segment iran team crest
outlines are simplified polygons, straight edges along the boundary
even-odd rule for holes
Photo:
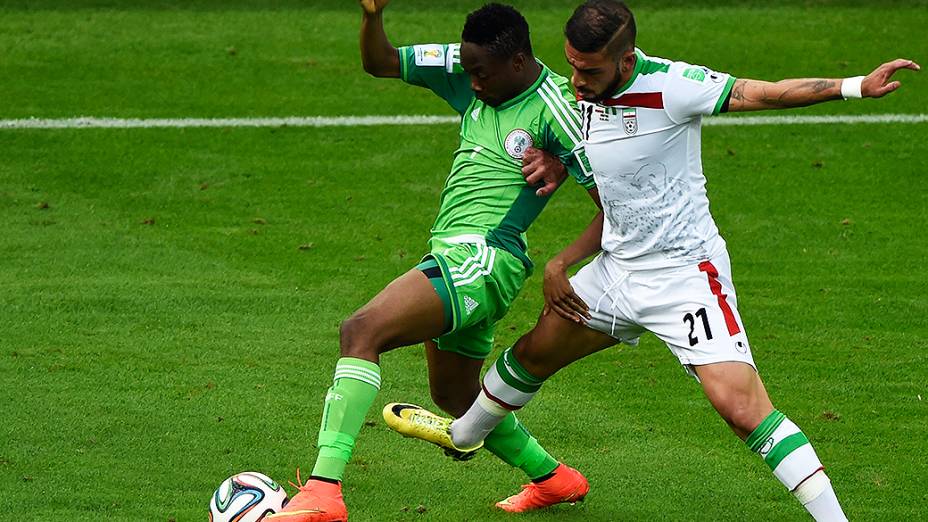
[[[626,108],[622,110],[622,117],[625,133],[628,135],[632,135],[636,134],[638,129],[637,114],[636,108]]]
[[[522,129],[515,129],[510,132],[505,139],[504,146],[507,153],[515,159],[520,160],[523,158],[527,149],[533,146],[533,138],[528,132]]]

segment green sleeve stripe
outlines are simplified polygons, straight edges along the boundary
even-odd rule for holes
[[[570,92],[566,89],[566,85],[560,86],[549,76],[545,81],[545,83],[548,87],[553,98],[561,103],[563,107],[571,113],[573,121],[579,126],[580,122],[580,116],[579,111],[575,106],[575,101],[569,96]]]
[[[570,150],[574,148],[580,144],[579,134],[574,134],[564,121],[564,116],[556,107],[555,103],[550,100],[549,96],[543,89],[539,88],[537,92],[539,96],[545,103],[559,125],[552,126],[559,140],[569,139],[571,143],[565,144],[564,148]],[[558,126],[562,132],[556,132]]]
[[[582,134],[580,130],[580,116],[578,110],[565,98],[563,93],[549,76],[545,81],[541,88],[548,95],[554,106],[558,108],[564,116],[573,131],[573,137],[578,141],[582,141]]]
[[[763,444],[783,421],[786,417],[780,412],[774,409],[749,436],[746,443],[753,452],[757,452],[761,448]]]
[[[803,446],[809,444],[807,437],[801,432],[788,436],[775,445],[765,457],[765,461],[772,470],[775,470],[782,460],[794,451]]]
[[[540,379],[530,374],[517,360],[512,353],[512,348],[506,350],[503,354],[505,361],[514,372],[519,379],[527,384],[540,386],[543,382],[543,379]]]
[[[407,66],[408,54],[411,49],[410,47],[402,47],[398,49],[399,61],[400,65],[401,79],[405,82],[409,83]]]
[[[521,381],[512,374],[504,361],[504,357],[499,357],[496,362],[496,368],[497,372],[503,381],[509,386],[523,393],[535,393],[540,389],[540,385],[530,385]]]
[[[712,114],[717,115],[720,113],[721,109],[729,95],[736,80],[736,77],[730,76],[728,80],[716,105]]]

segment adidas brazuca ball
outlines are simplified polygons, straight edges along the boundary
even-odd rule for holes
[[[210,502],[210,521],[215,522],[258,522],[266,515],[280,511],[286,504],[288,499],[285,489],[265,475],[257,472],[243,472],[232,476],[225,480],[214,493]]]

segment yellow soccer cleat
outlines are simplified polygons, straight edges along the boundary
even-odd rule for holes
[[[383,410],[383,416],[386,423],[390,428],[406,437],[417,438],[436,445],[444,449],[446,454],[457,460],[468,460],[474,457],[483,444],[482,440],[478,445],[468,448],[460,448],[453,443],[450,432],[450,427],[453,419],[436,415],[417,405],[400,403],[388,403]]]

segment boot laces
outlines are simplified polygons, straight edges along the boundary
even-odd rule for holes
[[[301,479],[299,466],[296,470],[296,479],[297,483],[295,485],[293,481],[288,481],[291,487],[295,488],[301,491],[307,490],[308,486]]]

